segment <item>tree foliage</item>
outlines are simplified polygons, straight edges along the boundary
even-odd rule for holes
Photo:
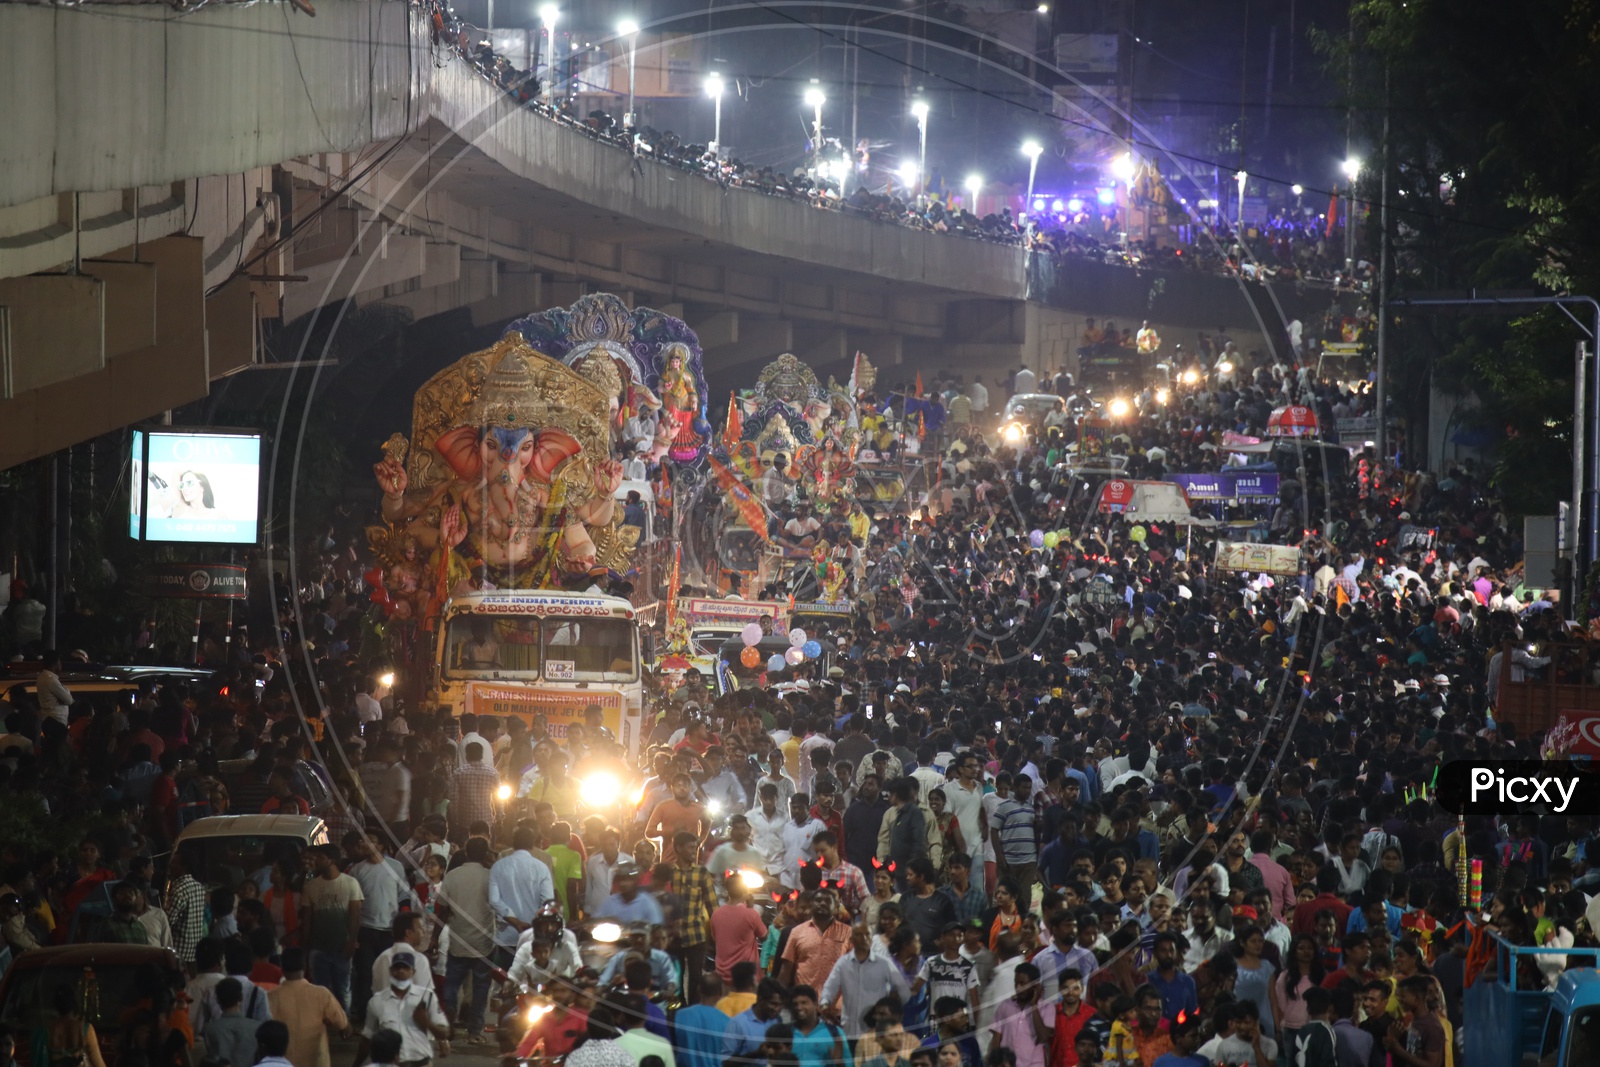
[[[1357,135],[1370,152],[1362,196],[1378,201],[1385,116],[1388,120],[1390,237],[1397,290],[1507,289],[1590,295],[1600,292],[1600,5],[1593,0],[1536,0],[1512,6],[1481,0],[1365,0],[1353,6],[1351,31],[1322,38],[1330,70],[1341,73],[1360,120]],[[1479,394],[1483,424],[1505,435],[1496,458],[1514,512],[1551,511],[1570,485],[1572,347],[1580,333],[1557,311],[1510,321],[1471,317],[1435,319],[1413,312],[1399,316],[1389,354],[1397,402],[1413,421],[1425,410],[1428,380],[1450,392]],[[1374,209],[1368,223],[1376,249],[1379,213]]]

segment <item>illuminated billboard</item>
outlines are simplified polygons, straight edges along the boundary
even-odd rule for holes
[[[147,542],[252,545],[260,541],[260,434],[252,430],[196,429],[149,427],[132,434],[130,521],[130,536]]]

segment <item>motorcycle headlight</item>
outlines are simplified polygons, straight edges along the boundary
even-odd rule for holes
[[[496,799],[503,803],[510,800],[514,794],[511,785],[502,782],[497,788],[495,793]]]
[[[603,922],[595,925],[591,931],[591,936],[594,941],[602,943],[614,944],[622,938],[622,929],[620,925],[614,922]]]
[[[712,799],[707,801],[706,806],[708,814],[714,818],[721,814],[723,807],[722,801]]]
[[[739,878],[744,887],[750,890],[760,890],[765,884],[765,877],[762,873],[752,869],[744,868],[739,871]]]

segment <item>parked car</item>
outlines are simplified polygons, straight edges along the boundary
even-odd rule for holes
[[[181,831],[173,848],[183,855],[189,874],[209,889],[224,885],[234,888],[247,877],[263,878],[277,857],[291,852],[297,857],[311,846],[330,843],[326,822],[317,816],[253,814],[210,816],[195,820]]]

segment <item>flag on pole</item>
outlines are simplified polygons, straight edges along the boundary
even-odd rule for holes
[[[919,399],[923,396],[923,385],[921,373],[918,371],[915,378],[915,389],[914,396]]]
[[[1330,197],[1330,203],[1327,215],[1327,222],[1325,232],[1326,237],[1332,237],[1338,217],[1339,194],[1335,185]]]
[[[724,446],[731,449],[740,439],[742,432],[742,419],[736,393],[730,391],[730,401],[722,439]]]
[[[853,401],[857,400],[860,395],[859,375],[862,356],[862,352],[858,351],[854,353],[848,387],[849,398]]]

